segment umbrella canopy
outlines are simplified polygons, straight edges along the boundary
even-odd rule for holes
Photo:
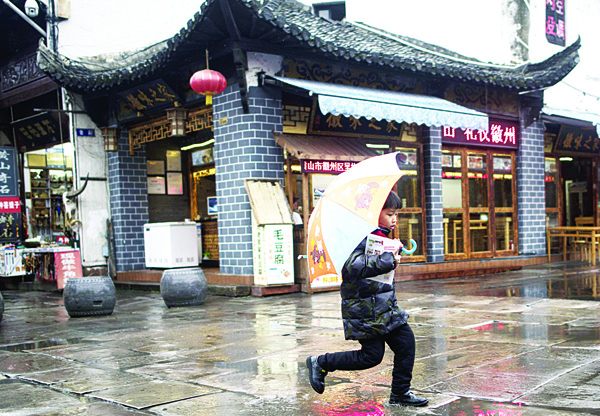
[[[370,158],[363,161],[336,177],[323,194],[309,218],[307,239],[308,265],[311,284],[325,286],[337,284],[342,267],[350,254],[362,239],[378,227],[379,214],[393,186],[404,174],[398,166],[404,162],[400,153],[396,152]]]

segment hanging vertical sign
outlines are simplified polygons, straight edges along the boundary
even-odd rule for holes
[[[17,175],[17,168],[15,148],[11,147],[0,147],[0,197],[11,197],[18,196]]]
[[[20,239],[21,227],[21,208],[18,185],[16,150],[12,147],[0,147],[0,242],[6,243],[9,242],[15,242]]]
[[[546,0],[546,15],[545,28],[546,38],[549,43],[565,47],[566,41],[565,14],[565,4],[566,0]]]

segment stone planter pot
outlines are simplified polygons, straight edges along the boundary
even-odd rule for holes
[[[68,279],[63,291],[63,299],[64,305],[70,317],[93,316],[109,315],[113,312],[116,301],[116,292],[114,284],[111,278],[106,276],[95,276],[93,277],[72,278]]]
[[[4,302],[1,292],[0,295],[0,320],[1,322],[4,310]]]
[[[206,297],[207,289],[207,283],[205,275],[201,268],[170,269],[163,272],[160,284],[161,294],[167,307],[199,305],[203,303]]]

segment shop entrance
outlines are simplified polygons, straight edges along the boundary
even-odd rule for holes
[[[214,160],[214,140],[209,140],[189,150],[189,163],[191,167],[190,175],[191,193],[191,218],[197,222],[200,226],[199,248],[203,266],[218,267],[219,252],[217,214],[218,210],[216,187],[216,170]]]
[[[596,164],[592,158],[580,157],[560,157],[560,163],[561,176],[563,180],[563,185],[564,205],[565,209],[564,216],[566,226],[587,225],[593,225],[595,214],[594,194],[595,184],[597,181],[596,175],[594,175]]]
[[[477,150],[465,148],[456,148],[444,147],[442,155],[442,192],[443,196],[444,248],[445,258],[449,260],[470,258],[497,257],[514,254],[517,243],[516,212],[515,153],[511,151]]]

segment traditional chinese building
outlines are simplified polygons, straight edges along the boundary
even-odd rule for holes
[[[559,226],[598,225],[598,158],[600,154],[600,140],[597,126],[600,122],[600,116],[582,112],[544,107],[542,117],[545,127],[544,140],[545,200],[547,226]]]
[[[167,41],[100,72],[91,62],[68,60],[42,46],[39,51],[39,65],[53,80],[82,97],[86,110],[98,126],[120,133],[117,150],[109,153],[109,185],[118,278],[123,279],[144,268],[143,224],[191,219],[201,224],[203,248],[220,267],[219,283],[253,283],[252,211],[244,185],[244,179],[280,179],[284,184],[290,204],[297,197],[305,224],[320,192],[338,174],[366,157],[387,152],[403,152],[405,176],[396,185],[403,204],[399,214],[399,238],[419,241],[419,248],[399,275],[449,273],[464,270],[502,269],[545,260],[545,223],[544,124],[540,117],[543,89],[558,82],[578,64],[578,41],[543,62],[518,66],[495,65],[478,61],[438,47],[356,23],[331,21],[314,15],[308,7],[294,1],[208,0],[180,33]],[[210,67],[227,77],[228,89],[213,98],[213,107],[206,106],[204,97],[191,90],[188,82],[193,73],[206,67],[205,50],[210,58]]]

